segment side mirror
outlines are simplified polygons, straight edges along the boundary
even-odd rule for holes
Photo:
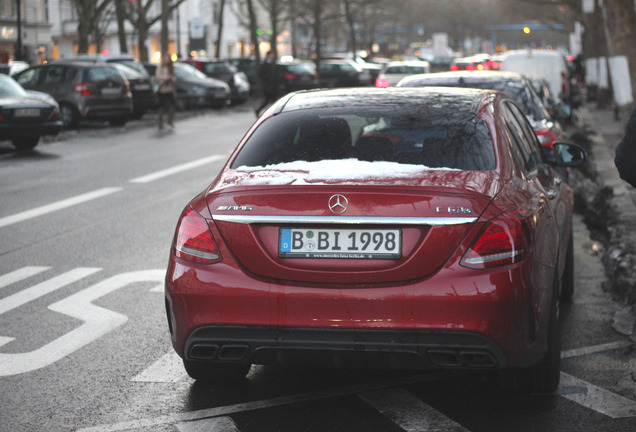
[[[587,157],[585,150],[581,147],[575,144],[560,142],[558,142],[553,145],[553,158],[552,164],[556,166],[567,167],[576,167],[582,165]]]

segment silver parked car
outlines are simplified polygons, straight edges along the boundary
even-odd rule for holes
[[[133,108],[133,101],[129,83],[125,76],[115,66],[99,63],[67,62],[58,62],[51,64],[44,64],[27,69],[15,75],[14,79],[26,89],[48,93],[59,103],[61,119],[65,127],[75,127],[81,119],[100,119],[109,121],[113,126],[122,126],[130,119]]]

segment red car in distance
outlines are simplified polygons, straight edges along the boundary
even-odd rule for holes
[[[172,343],[190,376],[201,381],[224,381],[246,377],[252,364],[293,364],[346,367],[499,371],[506,385],[525,391],[555,391],[559,381],[560,347],[558,315],[560,300],[572,297],[572,191],[543,158],[539,143],[521,110],[504,93],[469,89],[360,88],[292,93],[276,102],[250,129],[215,180],[186,206],[177,224],[166,277],[166,307]],[[554,165],[573,166],[581,163],[586,154],[577,146],[557,142]]]

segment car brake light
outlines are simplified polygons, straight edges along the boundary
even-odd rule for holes
[[[298,79],[299,76],[296,74],[286,74],[284,77],[285,80],[288,81]]]
[[[465,70],[470,71],[474,71],[475,69],[475,67],[471,65],[467,65],[469,66],[466,66]]]
[[[564,72],[561,73],[562,83],[561,90],[564,92],[568,91],[567,90],[567,74]]]
[[[388,80],[381,78],[377,78],[376,81],[375,86],[378,87],[390,87],[390,82],[389,84]]]
[[[132,96],[130,84],[128,81],[125,81],[126,91],[126,95],[128,96]]]
[[[85,96],[90,96],[90,89],[87,83],[81,82],[74,86],[74,91],[81,94]]]
[[[457,71],[461,70],[458,68],[460,67],[456,65],[452,65],[450,68],[451,71]]]
[[[476,269],[483,269],[513,264],[523,260],[528,252],[530,233],[527,223],[517,211],[491,221],[478,237],[473,244],[465,254],[460,263],[464,267]]]
[[[221,261],[221,255],[215,242],[205,219],[191,208],[187,208],[182,214],[176,230],[175,237],[173,243],[173,253],[178,257],[186,260],[204,264],[213,264]]]

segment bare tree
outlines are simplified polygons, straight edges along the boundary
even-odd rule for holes
[[[112,0],[72,0],[72,4],[78,16],[78,54],[82,54],[87,53],[90,43],[90,36],[94,34],[96,29],[97,29],[103,14],[107,7],[111,4]]]
[[[218,13],[218,26],[216,42],[215,55],[216,59],[220,57],[221,49],[224,18],[226,0],[220,0],[220,7]]]
[[[165,10],[155,16],[149,16],[150,9],[155,0],[137,0],[134,2],[129,2],[130,7],[126,14],[127,18],[132,24],[136,28],[137,34],[140,61],[145,62],[149,61],[149,54],[146,46],[146,42],[148,38],[150,27],[161,20],[164,15],[168,15],[185,0],[164,0],[167,4]]]
[[[127,0],[115,0],[115,8],[117,23],[118,33],[118,37],[120,48],[120,53],[128,53],[127,38],[126,39],[125,24],[126,17],[125,2]]]

